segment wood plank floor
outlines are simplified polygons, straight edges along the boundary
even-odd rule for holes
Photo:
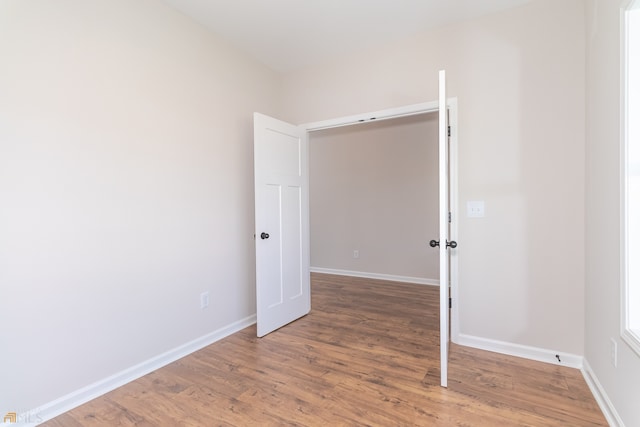
[[[439,344],[438,291],[436,287],[318,274],[312,274],[312,313],[261,339],[256,338],[255,326],[250,327],[43,424],[49,427],[100,426],[259,426],[276,425],[321,426],[328,425],[419,426],[607,426],[606,421],[578,370],[452,345],[448,389],[439,387]]]

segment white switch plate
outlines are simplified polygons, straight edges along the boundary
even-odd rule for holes
[[[485,216],[485,201],[467,201],[467,217],[472,218],[481,218]]]

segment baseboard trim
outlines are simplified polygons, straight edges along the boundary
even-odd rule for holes
[[[310,267],[311,272],[346,276],[393,281],[407,283],[411,283],[435,286],[439,286],[439,280],[435,279],[413,277],[375,273],[336,269],[317,267]]]
[[[37,418],[37,423],[10,424],[13,426],[31,426],[51,419],[59,415],[152,372],[241,330],[256,323],[256,315],[254,314],[203,336],[120,372],[46,404],[25,414],[20,414],[17,419],[32,419]]]
[[[546,349],[528,346],[507,342],[478,337],[464,334],[459,334],[455,342],[457,344],[494,352],[528,359],[543,362],[579,369],[583,367],[583,357],[577,355]],[[559,356],[560,360],[555,356]]]
[[[608,423],[613,427],[624,427],[624,424],[604,389],[586,359],[584,359],[581,371],[586,382]]]

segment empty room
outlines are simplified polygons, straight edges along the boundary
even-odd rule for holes
[[[626,0],[273,0],[0,0],[0,411],[0,425],[88,426],[93,425],[595,425],[640,426],[640,287],[634,266],[637,166],[633,117],[639,2]],[[402,123],[385,146],[365,129],[389,130]],[[351,148],[340,138],[361,133],[360,145]],[[411,151],[399,141],[412,128]],[[413,139],[427,128],[432,144]]]

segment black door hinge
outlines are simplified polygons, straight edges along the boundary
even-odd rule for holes
[[[450,211],[448,214],[448,222],[451,223],[452,216]]]
[[[451,135],[451,126],[449,126],[447,127],[448,137],[452,136]]]
[[[449,307],[451,310],[452,306],[452,298],[449,298]]]

